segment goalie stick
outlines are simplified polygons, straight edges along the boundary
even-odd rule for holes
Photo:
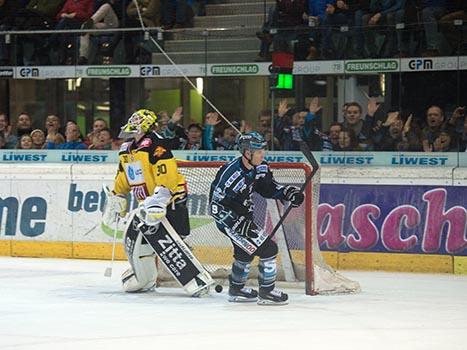
[[[112,275],[113,264],[115,259],[115,252],[118,227],[120,217],[116,212],[115,214],[115,226],[113,230],[113,236],[112,249],[110,266],[107,267],[104,272],[104,276],[107,277],[111,277]],[[103,190],[106,196],[106,206],[108,206],[108,202],[111,195],[112,196],[113,195],[107,185],[103,184]],[[109,210],[108,207],[107,210]]]

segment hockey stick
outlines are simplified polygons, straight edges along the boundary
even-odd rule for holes
[[[105,269],[104,276],[106,277],[110,277],[112,276],[112,272],[113,264],[115,256],[116,240],[118,228],[119,219],[119,215],[117,213],[116,215],[116,219],[115,228],[113,233],[113,237],[112,252],[110,266]]]
[[[312,170],[309,176],[305,180],[305,181],[302,185],[299,190],[302,194],[304,192],[308,185],[315,175],[319,168],[319,164],[313,155],[306,143],[302,141],[300,145],[301,151],[312,167]],[[286,209],[273,229],[270,235],[272,237],[283,224],[288,215],[292,209],[292,205],[288,205]]]

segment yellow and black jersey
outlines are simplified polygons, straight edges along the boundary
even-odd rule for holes
[[[140,201],[153,194],[156,186],[163,186],[169,189],[172,193],[174,202],[183,201],[187,196],[185,177],[179,173],[176,161],[169,147],[170,140],[163,138],[155,132],[151,132],[146,135],[137,143],[133,138],[122,144],[119,153],[119,165],[117,174],[115,179],[114,190],[115,194],[127,194],[131,191],[139,202]]]

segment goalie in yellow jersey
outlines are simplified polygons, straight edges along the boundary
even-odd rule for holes
[[[109,197],[107,206],[113,215],[125,216],[127,207],[126,197],[131,192],[140,205],[129,218],[125,230],[124,243],[125,251],[131,266],[122,276],[123,289],[128,292],[141,292],[151,289],[156,283],[157,273],[154,250],[148,237],[162,234],[162,237],[169,237],[165,226],[160,223],[165,217],[181,238],[185,238],[190,232],[188,213],[186,205],[187,195],[186,184],[183,175],[178,172],[176,161],[169,147],[170,139],[165,139],[155,131],[157,124],[157,115],[152,111],[145,109],[140,109],[131,115],[127,123],[121,129],[120,137],[128,139],[121,145],[119,153],[119,165],[112,193]]]

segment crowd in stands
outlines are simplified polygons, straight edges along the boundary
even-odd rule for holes
[[[48,115],[44,124],[44,128],[39,128],[33,129],[31,117],[23,111],[18,117],[14,127],[10,124],[8,116],[4,113],[0,113],[0,149],[81,149],[104,150],[117,150],[122,142],[114,138],[112,132],[108,127],[107,122],[103,119],[98,118],[94,120],[92,130],[84,137],[75,121],[68,121],[63,129],[60,120],[56,115]]]
[[[257,61],[270,61],[270,48],[273,44],[277,50],[281,50],[287,43],[295,42],[294,51],[296,60],[305,60],[339,58],[359,58],[404,57],[410,55],[435,56],[440,55],[463,54],[467,53],[467,1],[463,0],[276,0],[276,4],[270,8],[267,21],[263,25],[262,30],[256,34],[262,42]]]
[[[206,113],[204,124],[192,123],[184,128],[182,107],[178,107],[170,117],[166,111],[158,112],[159,119],[158,132],[172,141],[172,148],[182,150],[236,150],[236,138],[239,132],[243,133],[255,130],[262,134],[268,142],[269,149],[291,151],[300,150],[300,143],[304,140],[312,150],[325,151],[390,151],[413,152],[465,152],[467,147],[467,121],[465,117],[466,108],[459,106],[448,116],[441,107],[434,105],[427,108],[425,118],[416,118],[412,114],[402,113],[396,109],[387,108],[382,104],[378,104],[374,98],[369,99],[365,112],[358,102],[347,102],[343,109],[343,122],[332,122],[327,131],[321,129],[321,116],[323,109],[318,98],[312,98],[307,108],[300,109],[290,108],[286,99],[280,101],[279,105],[273,116],[270,110],[264,110],[259,113],[255,126],[245,121],[226,121],[215,112]],[[13,128],[9,121],[8,116],[4,113],[0,113],[0,149],[70,149],[117,150],[122,141],[113,135],[105,120],[96,118],[89,133],[83,136],[78,125],[73,121],[68,121],[63,131],[59,117],[50,114],[46,119],[44,129],[33,129],[31,118],[27,113],[20,113]]]
[[[278,0],[269,10],[267,20],[257,34],[261,41],[261,46],[257,61],[270,60],[271,44],[279,50],[293,42],[296,60],[307,59],[401,57],[418,55],[427,56],[462,54],[467,53],[467,2],[463,0]],[[194,15],[203,15],[204,5],[218,2],[214,0],[0,0],[0,31],[22,30],[85,29],[140,28],[139,12],[145,26],[166,29],[192,27]],[[15,51],[10,47],[11,43],[4,36],[0,38],[0,65],[10,64],[14,54],[17,65],[46,64],[89,64],[90,44],[92,39],[104,57],[112,57],[118,44],[123,41],[125,62],[149,63],[148,46],[140,32],[95,33],[89,32],[80,36],[63,34],[17,36]]]
[[[203,14],[203,7],[213,0],[137,0],[138,10],[134,0],[0,0],[0,32],[16,30],[20,31],[80,29],[103,29],[140,27],[138,8],[144,25],[148,27],[161,27],[165,29],[189,27],[193,25],[193,18],[195,14]],[[137,32],[123,34],[119,32],[114,34],[104,33],[98,34],[89,32],[78,37],[71,34],[33,35],[18,36],[16,40],[16,53],[15,57],[18,65],[42,64],[63,64],[72,63],[87,64],[89,59],[89,51],[91,36],[95,40],[97,45],[104,43],[101,47],[103,53],[111,57],[117,44],[123,40],[125,44],[125,53],[127,62],[133,62],[142,55],[137,48],[144,48],[141,42],[141,33]],[[11,65],[13,52],[10,41],[0,36],[0,65]],[[74,61],[77,55],[72,54],[77,47],[79,51],[78,62]]]

